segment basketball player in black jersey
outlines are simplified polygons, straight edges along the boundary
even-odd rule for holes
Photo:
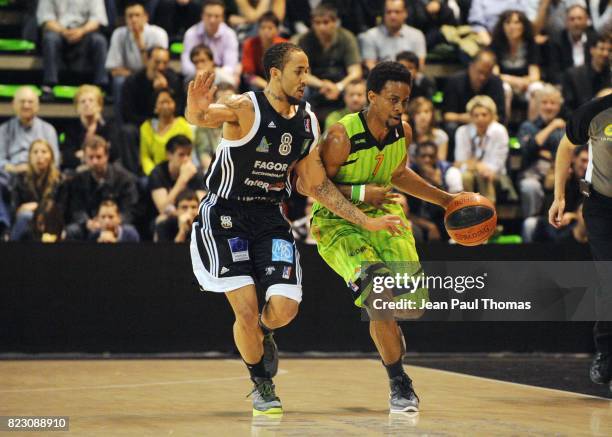
[[[344,197],[327,177],[316,145],[320,133],[317,120],[308,103],[302,101],[309,67],[308,58],[297,45],[283,42],[267,50],[263,60],[268,83],[264,91],[236,95],[214,104],[213,73],[201,73],[189,84],[186,117],[188,121],[201,127],[223,127],[223,134],[206,180],[208,193],[202,202],[192,231],[191,254],[194,272],[202,289],[225,294],[236,316],[233,331],[236,345],[249,370],[253,384],[253,414],[275,414],[283,411],[271,379],[277,371],[278,358],[271,331],[287,324],[296,316],[302,293],[299,257],[289,226],[280,209],[280,203],[291,193],[290,172],[295,169],[301,187],[334,213],[369,230],[385,230],[398,235],[404,225],[399,216],[368,217]],[[256,280],[266,291],[266,301],[260,316],[255,284]]]

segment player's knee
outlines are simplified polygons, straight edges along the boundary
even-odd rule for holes
[[[247,305],[244,305],[234,309],[235,318],[237,323],[247,329],[255,329],[258,325],[258,320],[259,314],[258,309]]]

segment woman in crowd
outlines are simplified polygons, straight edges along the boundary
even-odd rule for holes
[[[497,65],[493,71],[503,80],[506,100],[506,114],[509,116],[514,95],[520,96],[529,101],[534,92],[540,89],[542,85],[540,81],[541,75],[539,64],[540,60],[538,47],[535,42],[531,23],[523,12],[514,10],[507,10],[501,14],[493,32],[491,47],[497,58]],[[528,118],[532,119],[536,117],[534,105],[530,104],[528,111]]]
[[[464,190],[472,192],[476,190],[494,203],[496,202],[495,181],[505,174],[509,137],[506,128],[497,121],[497,108],[494,101],[488,96],[480,95],[472,98],[465,107],[471,118],[471,122],[458,128],[455,135],[455,166],[461,170]]]
[[[11,240],[21,240],[30,227],[34,213],[44,200],[53,200],[61,181],[61,175],[54,163],[54,153],[50,144],[44,140],[36,140],[30,145],[28,159],[28,167],[26,172],[18,174],[15,189],[13,193],[13,199],[16,211],[16,220],[11,232]]]
[[[413,131],[412,143],[409,148],[410,154],[410,158],[414,159],[416,148],[416,144],[431,141],[437,146],[438,152],[438,159],[443,161],[447,159],[448,147],[448,143],[449,139],[447,134],[443,130],[436,127],[434,115],[434,108],[433,104],[430,100],[423,97],[419,97],[409,103],[408,113]]]
[[[193,141],[193,129],[182,116],[176,116],[176,102],[172,90],[168,89],[162,89],[156,92],[155,99],[154,118],[146,121],[140,126],[140,150],[141,164],[144,174],[148,176],[156,165],[167,159],[166,156],[166,144],[169,139],[176,135],[184,135]]]

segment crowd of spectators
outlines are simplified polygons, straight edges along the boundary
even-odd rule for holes
[[[214,70],[218,98],[267,86],[261,56],[268,47],[290,39],[307,53],[311,68],[306,96],[326,130],[347,113],[358,112],[367,106],[366,82],[368,71],[380,61],[395,60],[404,64],[413,76],[412,98],[405,115],[413,130],[408,166],[432,184],[451,192],[478,191],[494,202],[511,199],[521,208],[524,241],[583,239],[580,200],[578,182],[585,172],[589,148],[577,149],[567,190],[569,202],[562,232],[548,227],[543,216],[550,198],[555,154],[569,113],[585,102],[611,90],[612,4],[604,0],[72,0],[29,1],[38,28],[30,21],[23,31],[38,40],[43,61],[42,104],[54,99],[52,87],[60,83],[60,71],[85,71],[89,78],[74,97],[78,119],[59,136],[54,126],[38,117],[40,98],[29,86],[21,87],[13,97],[14,116],[0,125],[0,236],[2,240],[84,240],[107,242],[147,240],[185,242],[199,202],[205,193],[204,176],[213,159],[222,129],[195,128],[183,118],[187,83],[197,72]],[[446,240],[442,209],[411,197],[400,197],[419,240]],[[435,79],[426,75],[429,57],[461,65],[456,73]],[[301,209],[288,215],[296,218],[296,234],[309,241],[307,214]],[[520,147],[520,167],[511,173],[508,158],[512,136]],[[170,64],[180,51],[179,68]],[[311,205],[311,199],[290,204]]]

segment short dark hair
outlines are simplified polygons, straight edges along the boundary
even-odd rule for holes
[[[155,105],[160,95],[165,93],[169,95],[175,102],[176,104],[176,99],[174,91],[170,88],[162,88],[160,89],[155,91],[153,97],[153,104]]]
[[[201,52],[205,53],[214,63],[214,56],[213,52],[211,48],[204,44],[198,44],[191,49],[190,54],[190,60],[193,62],[194,57]]]
[[[435,149],[435,153],[437,157],[438,148],[437,144],[430,140],[424,140],[426,141],[418,142],[416,145],[415,154],[417,157],[420,151],[420,150],[427,147],[431,147]]]
[[[205,12],[204,11],[207,6],[219,6],[223,8],[225,12],[226,7],[225,2],[222,0],[205,0],[202,6],[201,12]]]
[[[107,155],[109,152],[110,146],[108,141],[104,138],[98,135],[94,135],[92,136],[88,136],[82,145],[82,150],[91,149],[96,150],[102,148]]]
[[[300,47],[295,44],[287,42],[283,42],[272,46],[264,53],[263,59],[265,79],[269,81],[271,76],[270,71],[271,68],[276,68],[282,71],[288,61],[290,53],[294,51],[304,51]]]
[[[581,153],[586,151],[588,154],[588,146],[587,144],[584,144],[576,146],[573,152],[573,156],[576,157],[578,157]]]
[[[278,17],[272,11],[268,11],[262,15],[261,16],[258,20],[258,24],[260,24],[260,25],[264,22],[271,22],[278,28],[280,25],[280,21]]]
[[[98,214],[102,207],[114,207],[119,215],[120,213],[120,209],[118,204],[115,199],[109,197],[102,200],[98,206]]]
[[[183,135],[176,135],[171,137],[166,144],[166,153],[174,153],[178,147],[186,147],[193,148],[193,144],[191,140],[187,136]]]
[[[419,65],[419,61],[420,62],[419,58],[414,52],[410,51],[400,51],[396,56],[396,61],[403,61],[411,63],[416,65],[418,69]]]
[[[591,48],[596,46],[600,43],[612,43],[612,34],[610,33],[602,33],[598,35],[597,36],[591,46]]]
[[[484,48],[479,50],[471,61],[470,63],[472,64],[477,62],[481,60],[484,55],[490,55],[493,59],[495,63],[497,58],[495,52],[488,48]]]
[[[397,62],[391,61],[383,61],[378,64],[371,70],[367,80],[367,92],[372,91],[378,95],[388,81],[394,81],[406,83],[410,86],[412,85],[412,77],[410,71],[403,65]]]
[[[148,15],[147,9],[146,9],[144,0],[129,0],[125,2],[124,10],[124,14],[127,9],[135,6],[141,6],[144,10],[147,15]]]
[[[168,49],[161,46],[158,46],[156,45],[151,47],[146,50],[147,59],[150,59],[154,51],[158,50],[162,50],[166,52],[168,52]]]
[[[178,206],[180,202],[187,200],[190,201],[194,200],[197,202],[199,202],[198,196],[197,196],[196,192],[188,188],[187,188],[178,193],[175,200],[175,205]]]
[[[337,9],[333,6],[326,3],[322,3],[317,6],[311,11],[311,17],[331,16],[335,21],[338,17]]]

